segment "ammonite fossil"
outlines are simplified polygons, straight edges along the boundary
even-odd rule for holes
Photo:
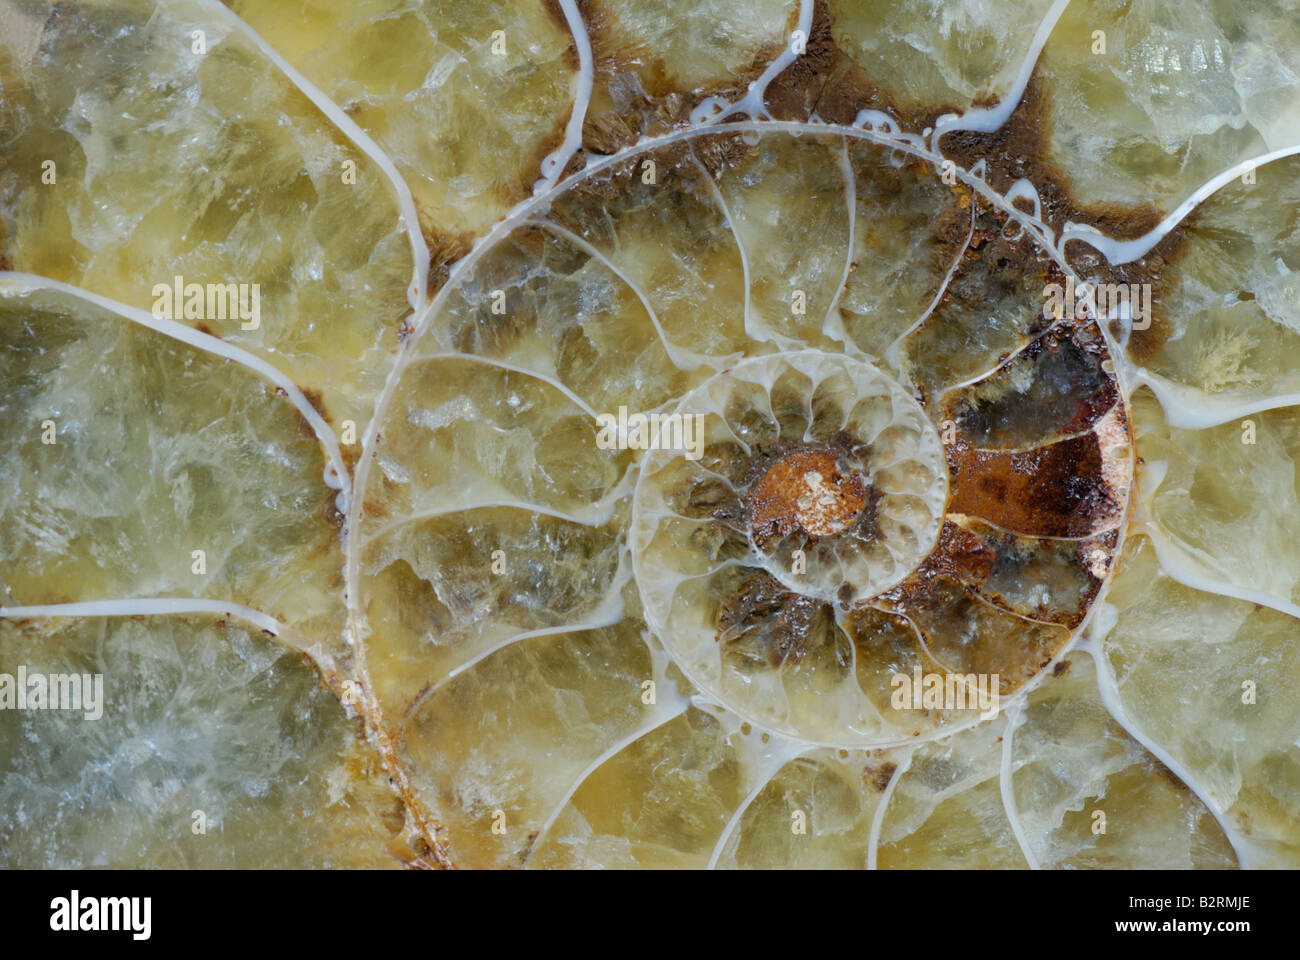
[[[1300,392],[1300,20],[1288,3],[1047,2],[540,0],[230,0],[0,2],[0,827],[0,862],[19,866],[1264,867],[1300,862],[1300,519],[1295,468]]]

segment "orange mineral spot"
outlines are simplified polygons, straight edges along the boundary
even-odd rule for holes
[[[826,450],[800,450],[789,454],[774,463],[752,488],[748,498],[750,522],[758,539],[787,535],[798,529],[813,537],[831,536],[845,529],[861,514],[867,503],[866,484],[860,474],[853,472],[846,475],[838,471],[835,454]]]

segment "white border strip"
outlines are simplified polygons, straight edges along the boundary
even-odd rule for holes
[[[691,127],[699,128],[723,121],[741,111],[752,120],[761,117],[771,117],[765,106],[766,91],[772,81],[789,67],[802,54],[796,53],[792,34],[786,37],[782,52],[772,60],[757,80],[752,83],[744,97],[731,104],[721,97],[709,97],[696,106],[690,114]],[[804,45],[810,40],[815,4],[814,0],[800,0],[800,9],[795,31],[801,33]]]
[[[880,840],[886,809],[900,780],[910,770],[914,749],[904,749],[898,758],[896,768],[880,798],[873,813],[869,834],[866,870],[878,870],[878,855]]]
[[[566,129],[563,144],[544,159],[541,166],[542,178],[534,186],[533,192],[535,196],[548,192],[555,185],[582,143],[582,132],[594,85],[594,58],[589,36],[575,0],[558,0],[573,38],[579,59],[578,87]]]
[[[159,597],[104,600],[40,605],[0,607],[0,618],[18,619],[60,617],[126,617],[148,615],[180,615],[198,613],[237,617],[277,637],[290,631],[285,625],[270,615],[242,604],[201,598]]]

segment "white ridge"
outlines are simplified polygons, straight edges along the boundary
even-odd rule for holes
[[[1227,815],[1222,806],[1192,778],[1188,770],[1167,751],[1144,733],[1129,719],[1120,701],[1117,684],[1102,646],[1098,642],[1096,652],[1096,675],[1099,693],[1106,709],[1120,726],[1188,786],[1215,818],[1232,846],[1242,867],[1249,868],[1262,858],[1256,845],[1248,840]]]
[[[1147,234],[1131,240],[1122,241],[1107,237],[1093,226],[1067,223],[1061,233],[1057,248],[1063,257],[1065,245],[1072,240],[1085,242],[1103,254],[1112,265],[1122,265],[1140,258],[1149,252],[1202,202],[1213,194],[1245,173],[1270,162],[1300,153],[1300,143],[1276,150],[1236,164],[1206,182]]]
[[[1023,855],[1031,870],[1039,870],[1040,866],[1032,850],[1019,818],[1018,810],[1015,800],[1012,778],[1012,745],[1015,730],[1023,723],[1024,700],[1020,700],[1006,712],[1006,721],[1002,741],[999,781],[1001,797],[1006,816]]]
[[[346,514],[351,498],[350,481],[335,434],[298,387],[287,375],[256,355],[216,337],[204,333],[173,320],[155,317],[150,313],[65,283],[26,273],[0,271],[0,294],[9,291],[31,292],[44,289],[64,293],[94,304],[128,320],[206,352],[238,363],[257,373],[280,388],[311,426],[327,455],[324,483],[332,489],[341,491],[335,503],[341,513]]]
[[[494,654],[510,646],[540,637],[562,635],[582,632],[614,626],[623,619],[623,604],[618,595],[621,584],[615,584],[619,589],[611,589],[610,593],[592,613],[594,618],[583,623],[567,624],[521,632],[504,636],[454,667],[443,676],[424,689],[406,710],[407,719],[415,716],[421,706],[434,694],[454,679]]]
[[[1158,564],[1162,573],[1181,584],[1195,590],[1260,605],[1300,619],[1300,606],[1286,599],[1260,591],[1231,584],[1224,572],[1197,571],[1195,564],[1182,547],[1164,533],[1154,522],[1147,520],[1137,532],[1147,536],[1156,552]]]
[[[857,214],[856,178],[848,152],[848,139],[842,139],[839,160],[841,174],[844,180],[848,231],[844,268],[837,288],[825,315],[822,330],[824,336],[843,343],[847,355],[865,359],[865,353],[858,348],[846,331],[841,314],[838,308],[852,272],[856,240]]]
[[[902,358],[900,352],[903,342],[913,333],[920,328],[938,306],[946,292],[954,275],[960,266],[972,240],[978,206],[978,200],[972,195],[970,225],[967,236],[953,260],[932,300],[915,322],[889,344],[884,353],[884,358],[897,372],[902,373]]]
[[[147,615],[180,615],[192,613],[216,614],[237,617],[277,637],[289,630],[285,625],[270,615],[242,604],[209,599],[182,597],[155,597],[101,600],[37,605],[0,607],[0,618],[18,619],[60,617],[129,617]]]
[[[878,802],[874,812],[869,834],[868,853],[866,868],[871,871],[877,869],[878,847],[887,806],[898,783],[910,767],[913,754],[912,749],[906,749],[899,757],[896,768]]]
[[[218,0],[197,0],[217,19],[232,27],[253,44],[342,132],[381,169],[391,183],[401,214],[400,221],[408,236],[414,261],[412,282],[408,288],[407,297],[412,310],[418,313],[426,305],[430,255],[421,230],[415,202],[408,186],[389,157],[336,103],[295,68],[240,17]],[[563,4],[573,0],[561,0]]]
[[[1143,368],[1134,368],[1131,374],[1134,380],[1149,387],[1162,407],[1167,425],[1182,429],[1202,429],[1216,426],[1257,413],[1300,404],[1300,393],[1291,393],[1248,399],[1221,398],[1212,396],[1190,387],[1177,383]]]
[[[626,494],[617,486],[581,515],[562,512],[542,505],[510,499],[490,499],[453,504],[420,511],[396,517],[377,529],[360,538],[359,547],[363,548],[380,539],[392,531],[409,524],[463,512],[496,509],[513,509],[545,516],[586,527],[601,527],[612,518],[618,497]]]
[[[594,758],[576,777],[556,804],[538,831],[524,860],[525,868],[539,844],[548,834],[551,828],[577,791],[599,767],[633,743],[684,713],[690,704],[686,699],[678,697],[674,692],[671,701],[665,701],[663,708],[654,710],[649,719]],[[674,689],[665,684],[656,684],[659,689]]]
[[[944,134],[958,130],[965,130],[981,133],[988,133],[998,130],[1005,124],[1021,101],[1048,38],[1068,4],[1070,0],[1056,0],[1040,24],[1016,78],[1006,96],[995,106],[987,108],[972,108],[961,115],[947,114],[940,117],[935,123],[931,141],[932,149],[939,153],[939,140]]]
[[[516,373],[547,384],[561,393],[593,421],[597,421],[600,415],[586,401],[557,379],[535,370],[527,368],[505,361],[482,355],[465,354],[454,352],[439,352],[418,358],[418,363],[448,359],[456,359],[485,365]]]
[[[594,84],[594,59],[589,37],[575,0],[558,0],[574,40],[579,59],[578,89],[567,125],[564,140],[559,149],[546,157],[541,164],[542,177],[534,186],[533,195],[540,195],[550,190],[562,175],[570,160],[581,146],[583,127]]]
[[[750,86],[746,95],[733,104],[720,97],[709,97],[695,107],[690,116],[691,127],[709,126],[739,112],[746,114],[751,119],[770,116],[764,104],[765,93],[772,80],[786,69],[800,55],[795,53],[793,43],[787,38],[782,51]],[[810,38],[815,2],[811,0],[800,0],[800,12],[796,29],[802,32],[806,44]]]
[[[714,870],[745,813],[761,792],[786,765],[810,751],[807,745],[790,742],[774,734],[771,742],[774,748],[756,761],[757,773],[754,784],[732,813],[722,830],[712,850],[706,869]]]
[[[552,233],[588,255],[607,269],[626,285],[636,296],[646,311],[661,342],[670,359],[679,369],[692,370],[705,366],[718,370],[724,363],[674,344],[667,338],[658,316],[651,303],[648,295],[626,272],[590,243],[578,235],[556,223],[545,220],[529,220],[527,224]]]
[[[732,213],[717,181],[698,158],[692,144],[690,150],[693,161],[710,187],[711,192],[726,221],[737,249],[741,263],[744,290],[743,295],[743,327],[747,335],[759,340],[771,339],[770,335],[761,336],[753,332],[756,325],[753,315],[751,291],[751,273],[747,251]]]

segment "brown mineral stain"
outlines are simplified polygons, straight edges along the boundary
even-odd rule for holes
[[[804,449],[796,451],[778,460],[752,488],[747,497],[751,524],[758,539],[786,536],[798,529],[813,537],[829,536],[846,528],[860,515],[867,503],[866,484],[856,472],[845,477],[838,469],[835,455],[829,450]]]
[[[307,418],[297,406],[290,404],[294,417],[298,435],[301,439],[314,441],[318,440],[315,429]],[[287,397],[286,393],[278,387],[276,389],[276,395],[282,397]]]
[[[811,637],[820,630],[828,629],[833,624],[829,608],[821,601],[792,592],[764,570],[749,576],[733,591],[720,600],[715,639],[721,643],[732,643],[742,639],[759,640],[764,644],[769,665],[775,670],[789,659],[799,659],[807,648]]]
[[[427,293],[430,298],[445,284],[453,264],[465,256],[472,249],[473,235],[468,233],[451,233],[437,229],[425,221],[424,213],[420,212],[421,232],[429,249],[430,257],[429,271],[427,277]]]
[[[900,585],[900,596],[906,596],[910,602],[928,603],[934,590],[946,580],[955,580],[988,603],[1012,616],[1027,616],[1036,620],[1072,628],[1081,623],[1102,582],[1092,577],[1087,571],[1088,559],[1076,549],[1068,555],[1077,566],[1080,580],[1087,585],[1075,602],[1067,606],[1062,603],[1027,605],[1022,598],[1010,598],[990,588],[989,580],[994,571],[1010,557],[1023,557],[1042,547],[1032,540],[988,527],[981,536],[961,524],[980,522],[972,519],[956,522],[951,518],[945,521],[935,548],[913,575]],[[1084,542],[1095,545],[1109,541],[1103,537]]]
[[[1053,420],[1035,418],[1034,439],[1049,440],[1089,430],[1116,405],[1120,395],[1113,374],[1105,372],[1102,365],[1109,355],[1097,324],[1088,323],[1082,327],[1060,325],[1027,346],[1012,363],[997,370],[979,382],[946,394],[941,418],[953,420],[959,426],[959,434],[980,447],[1025,446],[1029,443],[999,442],[991,435],[1002,416],[1001,411],[1025,402],[1026,396],[1033,396],[1043,378],[1055,379],[1056,387],[1044,389]],[[1062,357],[1053,370],[1045,366]],[[1070,407],[1059,401],[1070,401]]]
[[[318,515],[324,523],[337,530],[342,530],[346,517],[336,508],[334,491],[330,490],[324,498],[318,511]],[[334,541],[329,541],[321,545],[321,549],[327,549]]]
[[[583,148],[597,155],[609,155],[634,144],[639,137],[637,131],[621,116],[612,109],[603,113],[586,116],[583,128]]]
[[[1116,519],[1121,508],[1104,478],[1102,455],[1096,433],[1089,433],[1025,452],[1009,452],[975,449],[962,439],[945,447],[950,475],[949,511],[977,516],[1010,531],[1030,536],[1081,537]]]
[[[1090,225],[1117,239],[1133,239],[1151,231],[1166,215],[1153,204],[1086,203],[1076,197],[1067,174],[1051,157],[1050,93],[1035,71],[1022,99],[1005,125],[990,134],[956,130],[941,137],[941,152],[967,170],[982,158],[986,163],[985,181],[1002,194],[1017,180],[1024,177],[1034,184],[1042,204],[1041,220],[1058,233],[1066,222]],[[1096,277],[1100,282],[1121,284],[1151,282],[1153,323],[1147,330],[1133,331],[1128,349],[1138,363],[1145,361],[1172,333],[1171,323],[1161,319],[1161,306],[1170,284],[1161,278],[1164,266],[1180,258],[1186,248],[1184,227],[1171,231],[1150,253],[1132,263],[1114,266],[1090,246],[1077,241],[1066,246],[1066,259],[1078,275]]]
[[[314,388],[304,387],[298,387],[308,402],[320,417],[327,423],[332,423],[331,419],[325,407],[323,397],[322,391]]]
[[[1186,783],[1166,765],[1156,758],[1148,756],[1148,760],[1160,777],[1172,785],[1181,792],[1190,792],[1190,789]]]
[[[897,763],[891,761],[885,763],[878,767],[865,767],[863,771],[863,779],[878,791],[884,793],[898,768]]]
[[[995,552],[979,537],[951,521],[945,520],[935,549],[927,559],[925,569],[928,574],[954,577],[969,583],[981,583],[988,579],[996,557]]]
[[[570,42],[564,53],[565,64],[575,71],[580,70],[580,61],[575,44],[572,40],[570,28],[562,7],[558,0],[541,0],[541,5],[557,28],[570,37]],[[590,33],[601,15],[589,0],[576,0],[576,5],[586,28]]]
[[[832,35],[831,20],[824,0],[817,0],[804,52],[772,80],[764,92],[765,105],[774,118],[781,120],[802,120],[810,116],[822,98],[828,77],[836,65],[846,59],[838,49]],[[786,35],[791,35],[797,21],[798,10],[794,10]]]

